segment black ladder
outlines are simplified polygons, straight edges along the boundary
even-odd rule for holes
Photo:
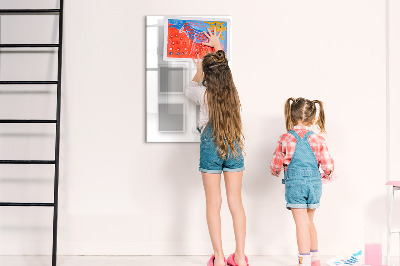
[[[35,207],[53,207],[53,228],[52,251],[52,266],[56,266],[57,258],[57,231],[58,209],[58,197],[59,175],[59,158],[60,136],[60,121],[61,99],[61,81],[62,59],[63,7],[63,0],[60,0],[59,9],[0,9],[0,15],[11,15],[15,14],[22,15],[38,15],[51,14],[59,16],[59,23],[58,27],[59,33],[59,39],[57,44],[0,44],[0,48],[40,48],[49,47],[58,48],[58,65],[57,80],[49,81],[0,81],[0,85],[5,84],[53,84],[57,86],[57,97],[56,120],[25,119],[0,119],[0,123],[23,123],[27,124],[36,123],[52,123],[56,125],[55,147],[54,154],[54,160],[0,160],[0,164],[54,164],[54,195],[53,202],[38,202],[34,203],[16,202],[0,202],[0,206],[12,206]]]

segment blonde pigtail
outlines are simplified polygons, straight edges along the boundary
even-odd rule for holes
[[[318,117],[317,124],[321,132],[322,133],[326,133],[325,124],[325,117],[323,105],[323,102],[322,102],[318,100],[314,100],[313,102],[314,106],[316,104],[318,104],[320,108]]]
[[[286,100],[284,113],[285,115],[285,119],[286,127],[287,131],[288,131],[292,130],[294,125],[293,124],[291,112],[291,101],[293,102],[296,100],[292,98],[289,98]]]

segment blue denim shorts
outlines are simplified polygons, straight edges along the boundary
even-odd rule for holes
[[[292,208],[310,209],[314,209],[319,207],[322,190],[322,184],[321,179],[307,179],[307,177],[302,178],[286,180],[285,183],[285,198],[287,203],[286,206],[289,210]]]
[[[239,149],[239,155],[235,157],[231,154],[231,150],[229,148],[228,155],[222,159],[219,154],[211,133],[211,129],[208,125],[204,130],[205,131],[201,134],[200,155],[200,160],[199,171],[207,173],[213,173],[218,174],[223,171],[230,172],[237,172],[241,171],[245,169],[244,164],[244,159],[241,151]]]

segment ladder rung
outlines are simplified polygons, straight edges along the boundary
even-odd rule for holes
[[[0,9],[0,14],[18,14],[22,13],[27,14],[44,13],[59,13],[60,11],[60,9]]]
[[[56,120],[44,120],[26,119],[0,119],[0,123],[55,123],[58,121]]]
[[[390,232],[392,233],[400,233],[400,229],[395,229]]]
[[[56,84],[59,82],[57,81],[0,81],[0,84]]]
[[[54,47],[59,47],[59,45],[57,44],[0,44],[0,48],[22,48],[26,47],[37,48]]]
[[[11,202],[0,202],[0,206],[30,206],[47,207],[53,207],[54,205],[54,203],[27,203]]]
[[[55,164],[55,160],[0,160],[0,164]]]

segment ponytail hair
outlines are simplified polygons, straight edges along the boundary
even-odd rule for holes
[[[294,125],[291,112],[292,104],[291,106],[291,101],[293,102],[296,100],[292,98],[289,98],[286,100],[284,113],[285,115],[285,122],[287,131],[290,131],[293,127]]]
[[[325,126],[325,117],[323,105],[323,102],[322,102],[318,100],[313,100],[313,104],[315,105],[318,104],[319,106],[319,114],[317,122],[316,122],[321,132],[322,133],[326,133]]]
[[[317,103],[319,106],[319,112],[318,119],[316,123],[322,133],[326,133],[325,126],[325,117],[323,105],[322,101],[316,100],[312,101],[301,97],[299,98],[288,98],[285,103],[285,108],[284,112],[285,116],[285,122],[287,131],[289,131],[300,122],[306,125],[310,125],[315,118],[317,114]]]

